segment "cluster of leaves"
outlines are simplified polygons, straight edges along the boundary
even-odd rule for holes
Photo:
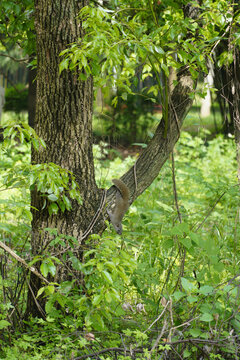
[[[109,9],[92,6],[87,6],[82,9],[80,15],[85,33],[84,38],[78,43],[73,44],[61,53],[64,58],[60,65],[60,72],[66,69],[74,70],[75,68],[84,69],[79,78],[83,79],[92,74],[97,86],[102,87],[109,83],[120,90],[122,98],[126,100],[128,94],[132,93],[131,86],[132,82],[139,82],[136,73],[142,65],[141,79],[154,74],[158,83],[147,90],[148,96],[161,94],[162,99],[164,99],[163,84],[159,74],[163,73],[167,78],[169,74],[169,68],[179,69],[182,65],[188,65],[193,77],[198,77],[199,70],[207,72],[205,60],[213,47],[220,38],[227,23],[231,22],[231,15],[226,17],[228,6],[227,0],[219,2],[213,1],[203,2],[200,12],[201,16],[195,20],[185,17],[182,9],[185,3],[177,2],[162,1],[154,5],[147,0],[120,3]]]
[[[24,54],[32,55],[35,51],[35,44],[34,21],[33,13],[34,9],[34,4],[32,0],[26,0],[22,1],[16,0],[2,0],[0,4],[0,24],[1,40],[6,48],[10,48],[17,44],[21,44],[21,48],[24,50]]]
[[[43,204],[43,208],[47,206],[50,215],[55,214],[61,209],[62,212],[71,209],[71,203],[70,199],[74,199],[81,203],[81,198],[78,185],[72,173],[53,163],[42,164],[16,163],[15,166],[10,166],[2,176],[2,183],[6,190],[10,188],[16,188],[23,187],[33,189],[36,187],[45,199]],[[10,124],[3,127],[3,134],[4,140],[1,146],[4,153],[10,155],[12,151],[15,152],[15,147],[26,146],[29,151],[30,143],[36,150],[40,150],[40,147],[46,147],[45,143],[42,139],[38,137],[34,130],[30,126],[24,122],[20,124]]]
[[[65,281],[58,286],[48,285],[40,289],[38,296],[45,292],[49,297],[46,306],[46,310],[49,318],[65,322],[68,326],[72,327],[72,315],[75,319],[74,327],[99,330],[107,330],[108,326],[113,320],[113,315],[123,315],[123,311],[120,305],[122,298],[122,291],[127,288],[130,281],[130,275],[133,271],[135,267],[135,262],[132,258],[131,254],[121,248],[121,241],[110,235],[106,235],[103,241],[97,245],[95,249],[88,250],[84,251],[83,261],[80,261],[74,254],[74,244],[76,247],[76,241],[73,237],[57,234],[56,230],[49,229],[53,235],[54,230],[56,235],[48,246],[55,246],[59,243],[66,251],[61,260],[65,262],[70,262],[72,268],[80,273],[84,275],[84,285],[85,291],[82,295],[82,284],[78,281]],[[42,273],[46,276],[48,272],[52,271],[51,276],[56,272],[53,263],[56,259],[48,258],[44,260],[38,257],[32,261],[43,260],[45,268],[41,268]],[[71,316],[66,316],[66,309],[70,312]],[[95,236],[94,241],[99,242],[99,237]],[[60,306],[61,310],[56,307],[57,302]],[[51,262],[52,269],[49,268]]]

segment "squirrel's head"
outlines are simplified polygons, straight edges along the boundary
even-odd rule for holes
[[[122,224],[120,223],[118,224],[113,224],[114,227],[117,233],[120,235],[122,234]]]

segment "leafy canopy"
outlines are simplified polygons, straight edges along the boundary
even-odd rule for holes
[[[158,83],[146,91],[148,96],[156,96],[160,92],[163,98],[160,75],[161,71],[167,78],[169,74],[169,67],[177,69],[184,65],[188,65],[193,77],[197,78],[199,71],[207,72],[206,63],[206,58],[212,56],[211,51],[219,40],[227,24],[232,21],[232,17],[227,17],[225,12],[229,9],[227,1],[205,1],[199,10],[199,15],[195,20],[184,16],[183,7],[187,1],[159,1],[153,5],[151,1],[131,1],[117,2],[109,9],[93,6],[85,6],[80,13],[79,18],[85,31],[85,36],[60,54],[64,57],[60,65],[60,72],[66,69],[74,70],[75,69],[84,70],[80,75],[80,79],[84,79],[88,76],[93,75],[96,85],[102,87],[110,84],[115,87],[122,90],[122,97],[126,98],[127,94],[132,92],[130,85],[138,81],[137,73],[141,73],[142,80],[154,73]],[[198,7],[197,2],[191,2]]]

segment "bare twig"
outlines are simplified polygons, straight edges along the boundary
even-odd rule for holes
[[[172,342],[164,342],[164,345],[169,345],[173,348],[174,345],[181,344],[190,344],[195,345],[200,344],[205,345],[205,344],[217,346],[215,347],[221,347],[223,346],[225,342],[229,342],[229,339],[227,338],[216,340],[212,340],[196,338],[190,338],[188,339],[182,339]],[[97,357],[101,354],[108,352],[126,352],[130,354],[134,355],[134,353],[143,353],[145,349],[143,348],[128,349],[124,348],[117,347],[113,347],[111,348],[103,349],[99,351],[97,351],[91,354],[86,354],[75,358],[74,360],[81,360],[89,358]],[[197,347],[205,354],[204,350],[198,346]],[[148,350],[151,351],[151,349]]]
[[[46,318],[46,315],[44,311],[37,300],[35,295],[30,284],[29,283],[27,279],[26,279],[28,286],[33,298],[36,305],[40,313],[42,314],[43,318]]]
[[[170,99],[170,105],[174,113],[175,118],[179,134],[180,136],[180,128],[178,116],[173,103],[171,99],[171,96]]]
[[[107,190],[105,189],[104,188],[103,192],[100,205],[95,214],[90,224],[87,229],[83,234],[81,238],[81,240],[85,239],[89,234],[94,226],[99,216],[102,211],[106,201],[106,196]]]
[[[161,313],[153,322],[144,332],[145,333],[149,330],[150,330],[153,325],[162,317],[168,306],[170,302],[169,299],[165,306],[162,312]]]
[[[176,184],[175,167],[175,163],[173,151],[171,155],[172,165],[172,176],[173,186],[174,196],[175,204],[178,216],[179,221],[180,223],[182,222],[182,218],[179,207],[178,200],[177,189]]]
[[[10,248],[1,241],[0,242],[0,247],[4,249],[6,251],[14,258],[19,262],[23,264],[25,268],[26,268],[36,275],[38,277],[47,284],[49,285],[50,283],[47,279],[32,266],[29,266],[24,259],[23,259],[19,256]]]
[[[195,231],[198,231],[202,226],[210,215],[218,203],[221,199],[226,193],[226,191],[224,191],[217,199],[214,204],[209,210],[202,222],[198,225]]]
[[[137,182],[136,169],[137,159],[136,161],[133,168],[134,174],[135,188],[135,192],[137,192],[138,183]]]
[[[153,346],[152,347],[149,355],[149,359],[151,359],[152,352],[153,352],[158,345],[164,333],[167,326],[167,322],[165,318],[164,321],[162,329]]]
[[[15,58],[12,56],[8,54],[6,54],[0,53],[0,56],[5,57],[7,57],[16,62],[25,62],[25,63],[29,61],[29,59],[27,58],[19,59]]]

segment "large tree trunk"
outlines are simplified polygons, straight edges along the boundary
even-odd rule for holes
[[[83,205],[79,206],[76,201],[73,205],[72,211],[49,216],[47,209],[41,210],[43,206],[42,197],[34,190],[31,194],[32,216],[32,249],[33,255],[40,254],[45,245],[49,240],[49,233],[43,230],[47,228],[56,228],[60,233],[74,236],[81,243],[82,232],[86,229],[96,211],[101,194],[98,190],[95,181],[92,148],[92,100],[93,94],[91,77],[85,82],[78,81],[79,73],[75,72],[65,71],[59,77],[60,52],[73,42],[82,36],[81,29],[77,20],[77,16],[82,6],[86,5],[86,1],[72,0],[58,0],[54,1],[44,0],[35,0],[35,25],[37,41],[37,90],[35,123],[34,127],[38,135],[46,141],[47,148],[40,151],[32,151],[32,164],[53,162],[60,166],[73,172],[80,187]],[[41,299],[37,305],[35,297],[38,290],[41,286],[40,281],[35,275],[31,273],[30,286],[28,297],[27,314],[38,315],[43,313]],[[61,281],[64,277],[64,268],[57,273],[56,281]]]

